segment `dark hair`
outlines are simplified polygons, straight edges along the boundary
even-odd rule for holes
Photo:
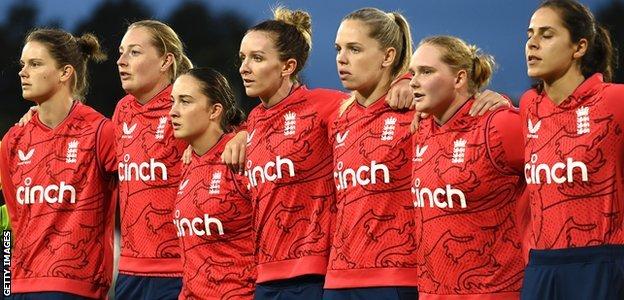
[[[98,40],[94,35],[87,33],[78,38],[67,32],[59,29],[35,29],[28,34],[24,43],[33,42],[38,42],[43,44],[48,50],[50,54],[60,67],[67,65],[71,65],[74,69],[75,78],[73,78],[72,95],[82,101],[84,101],[84,96],[88,89],[88,82],[87,61],[92,60],[99,62],[106,60],[106,55],[101,50]]]
[[[580,39],[585,38],[588,42],[588,48],[586,54],[581,58],[580,67],[583,75],[586,79],[595,73],[603,73],[605,83],[612,80],[617,61],[617,55],[616,50],[612,44],[609,32],[602,26],[598,24],[590,10],[584,5],[574,0],[546,0],[537,9],[547,7],[553,9],[558,13],[564,26],[569,31],[572,42],[577,43]]]
[[[280,56],[280,60],[285,61],[291,58],[295,59],[297,63],[296,69],[291,76],[291,79],[297,79],[297,75],[303,68],[307,60],[312,47],[311,32],[311,20],[310,15],[306,12],[301,10],[293,11],[281,7],[274,9],[274,20],[269,20],[259,23],[248,30],[248,32],[255,31],[261,31],[274,34],[275,44]]]
[[[232,132],[245,120],[245,113],[237,106],[233,91],[227,79],[219,72],[211,68],[193,68],[181,75],[189,75],[201,82],[201,89],[204,95],[206,95],[213,104],[218,103],[223,106],[223,112],[220,124],[224,132]]]

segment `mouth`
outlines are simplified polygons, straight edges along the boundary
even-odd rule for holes
[[[130,78],[131,74],[127,72],[122,72],[124,71],[120,72],[119,73],[120,77],[122,81],[124,80],[128,80]]]
[[[251,85],[256,81],[249,79],[247,79],[243,78],[243,83],[245,87],[249,87]]]
[[[535,64],[541,61],[542,59],[534,55],[529,55],[527,58],[527,63],[530,65]]]
[[[21,85],[22,89],[27,88],[31,86],[31,84],[26,83],[22,83]]]
[[[425,95],[426,94],[419,93],[415,93],[413,94],[414,96],[414,102],[418,102],[422,101]]]
[[[173,131],[180,129],[181,125],[180,123],[172,121],[172,128],[175,130]]]
[[[339,70],[339,72],[338,70],[339,76],[341,80],[346,80],[348,77],[352,75],[351,73],[345,70]]]

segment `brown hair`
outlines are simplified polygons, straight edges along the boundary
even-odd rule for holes
[[[569,32],[573,43],[577,43],[581,39],[585,38],[588,42],[588,48],[586,53],[581,59],[580,64],[581,72],[586,79],[595,73],[602,73],[604,77],[604,82],[610,82],[612,79],[617,60],[617,54],[615,49],[612,44],[609,32],[603,27],[596,22],[594,17],[590,10],[584,5],[572,0],[546,0],[537,9],[547,7],[553,9],[558,13],[564,26]]]
[[[474,45],[470,45],[461,39],[453,36],[434,36],[422,39],[419,45],[429,44],[437,47],[441,52],[441,60],[446,64],[454,71],[465,70],[468,75],[468,89],[470,93],[475,93],[487,86],[492,76],[494,70],[495,64],[494,58],[490,55],[482,53],[481,50]]]
[[[67,32],[59,29],[36,29],[27,35],[24,43],[33,42],[38,42],[43,44],[47,49],[60,68],[70,64],[74,69],[74,77],[72,80],[72,86],[71,91],[74,97],[84,102],[84,97],[88,89],[88,75],[87,64],[88,60],[93,60],[99,62],[106,60],[106,55],[102,52],[97,38],[93,35],[88,33],[84,34],[78,38]]]
[[[298,74],[304,67],[312,47],[311,26],[311,20],[310,16],[307,12],[300,10],[292,11],[282,7],[279,7],[274,10],[274,20],[266,20],[250,28],[247,32],[256,31],[261,31],[273,34],[275,46],[280,56],[280,60],[285,61],[292,58],[298,62],[295,70],[291,76],[291,79],[296,80]]]
[[[192,63],[186,55],[184,51],[184,46],[178,35],[171,27],[166,24],[156,20],[143,20],[141,21],[135,22],[128,26],[128,30],[139,27],[147,29],[151,33],[152,39],[152,43],[158,50],[161,55],[169,53],[173,54],[174,58],[171,68],[170,77],[171,83],[175,80],[179,74],[184,73],[193,67]]]
[[[212,103],[220,103],[223,107],[223,112],[220,124],[221,128],[224,132],[232,132],[245,120],[245,113],[237,106],[233,91],[228,81],[222,74],[215,70],[210,68],[194,68],[181,75],[188,75],[198,80],[201,84],[201,92],[208,97]]]

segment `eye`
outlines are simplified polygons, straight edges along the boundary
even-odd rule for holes
[[[362,50],[357,47],[351,47],[350,50],[353,54],[357,54],[361,52],[361,51]]]
[[[141,54],[141,52],[136,50],[131,50],[130,53],[132,56],[136,56],[140,54]]]
[[[252,58],[255,62],[261,62],[263,59],[263,57],[259,55],[253,55]]]

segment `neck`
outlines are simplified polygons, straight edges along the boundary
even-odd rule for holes
[[[582,84],[585,79],[580,70],[573,68],[569,68],[566,73],[559,77],[553,80],[543,80],[544,90],[550,99],[557,105],[558,105],[570,96],[578,86]]]
[[[284,99],[289,96],[292,90],[299,86],[298,82],[294,82],[287,78],[286,77],[281,84],[277,91],[270,96],[266,97],[260,97],[260,99],[266,108],[271,107],[279,103]]]
[[[391,79],[387,71],[382,75],[380,79],[376,85],[368,89],[355,90],[355,97],[359,104],[365,107],[367,107],[373,104],[383,96],[387,93],[390,88],[391,83]]]
[[[161,80],[157,83],[144,91],[140,91],[136,93],[133,93],[133,95],[137,100],[140,104],[145,104],[155,97],[158,94],[168,86],[170,85],[170,83],[169,79],[164,79],[162,80]]]
[[[438,125],[443,125],[451,119],[472,96],[467,92],[456,93],[454,100],[451,101],[450,105],[436,113],[433,113],[434,119]]]
[[[67,117],[70,112],[71,108],[73,104],[73,100],[71,94],[67,92],[59,92],[54,95],[50,98],[43,102],[38,104],[38,117],[41,122],[50,128],[55,128]]]
[[[189,142],[194,152],[198,155],[203,155],[211,149],[220,139],[224,132],[219,125],[215,126],[212,126],[206,130],[203,134],[195,138]]]

